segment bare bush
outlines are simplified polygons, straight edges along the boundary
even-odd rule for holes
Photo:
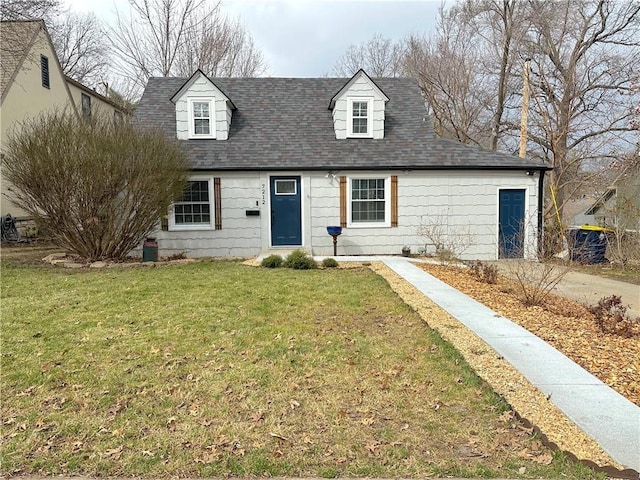
[[[543,306],[554,289],[571,270],[570,260],[565,262],[558,259],[538,262],[524,259],[525,242],[523,241],[525,229],[521,228],[519,234],[513,240],[510,245],[517,246],[511,257],[501,255],[502,258],[513,258],[504,262],[505,274],[514,281],[516,293],[525,306]]]
[[[470,266],[471,271],[474,276],[480,281],[484,283],[493,284],[497,284],[498,280],[498,270],[496,266],[479,261],[474,261]]]
[[[627,312],[628,306],[622,304],[621,297],[614,295],[601,298],[597,304],[588,309],[594,315],[597,326],[605,333],[613,334],[629,338],[640,336],[640,318],[633,319],[628,316]]]
[[[421,217],[420,223],[417,234],[425,240],[424,254],[428,254],[430,250],[434,251],[437,258],[443,263],[458,259],[473,243],[473,236],[469,225],[449,225],[448,218],[444,215],[430,215]]]
[[[519,260],[507,261],[507,275],[514,280],[516,291],[524,305],[531,306],[540,306],[544,304],[553,290],[562,280],[567,274],[571,270],[569,266],[548,262],[540,262]]]
[[[127,123],[116,125],[111,120],[97,116],[88,121],[69,114],[56,112],[25,122],[21,130],[12,132],[2,162],[3,176],[11,185],[10,190],[13,202],[32,216],[40,228],[48,232],[55,244],[90,260],[123,258],[156,228],[159,220],[173,201],[181,195],[185,183],[186,161],[177,144],[166,139],[160,132],[140,131]]]

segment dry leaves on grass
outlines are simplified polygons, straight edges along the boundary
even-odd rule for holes
[[[604,333],[597,327],[594,317],[585,306],[571,300],[551,294],[544,307],[538,306],[524,306],[514,293],[515,289],[512,281],[500,276],[498,283],[493,285],[478,281],[468,269],[435,265],[420,265],[424,270],[535,334],[543,339],[635,404],[640,406],[640,339],[623,337]]]

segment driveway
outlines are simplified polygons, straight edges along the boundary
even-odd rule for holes
[[[640,316],[640,286],[638,285],[574,271],[569,271],[552,291],[564,297],[589,305],[596,304],[600,298],[615,295],[621,296],[623,304],[630,306],[629,315],[635,318]],[[490,262],[497,266],[501,274],[507,276],[513,276],[514,269],[509,266],[514,262],[521,262],[521,260],[502,260],[495,262]],[[534,262],[527,262],[527,268],[543,268],[542,264]]]

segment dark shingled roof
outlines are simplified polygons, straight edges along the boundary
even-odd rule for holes
[[[325,78],[213,78],[213,82],[230,98],[237,108],[233,114],[228,140],[189,140],[180,142],[194,170],[318,170],[380,169],[548,169],[543,163],[465,145],[438,137],[431,126],[419,88],[413,80],[402,78],[379,78],[374,81],[390,99],[386,106],[384,139],[336,139],[333,125],[332,112],[326,107],[332,97],[349,79]],[[150,78],[133,119],[137,124],[161,128],[171,139],[176,137],[175,106],[170,100],[187,79],[183,78]]]

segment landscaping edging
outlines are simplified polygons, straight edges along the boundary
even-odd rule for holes
[[[42,261],[58,267],[71,268],[75,269],[86,268],[98,269],[119,267],[120,268],[135,268],[139,267],[154,268],[159,266],[184,264],[196,262],[196,258],[189,258],[170,260],[163,260],[156,262],[143,262],[141,258],[140,261],[123,262],[107,261],[82,262],[76,257],[71,256],[65,253],[53,253],[43,258]]]

